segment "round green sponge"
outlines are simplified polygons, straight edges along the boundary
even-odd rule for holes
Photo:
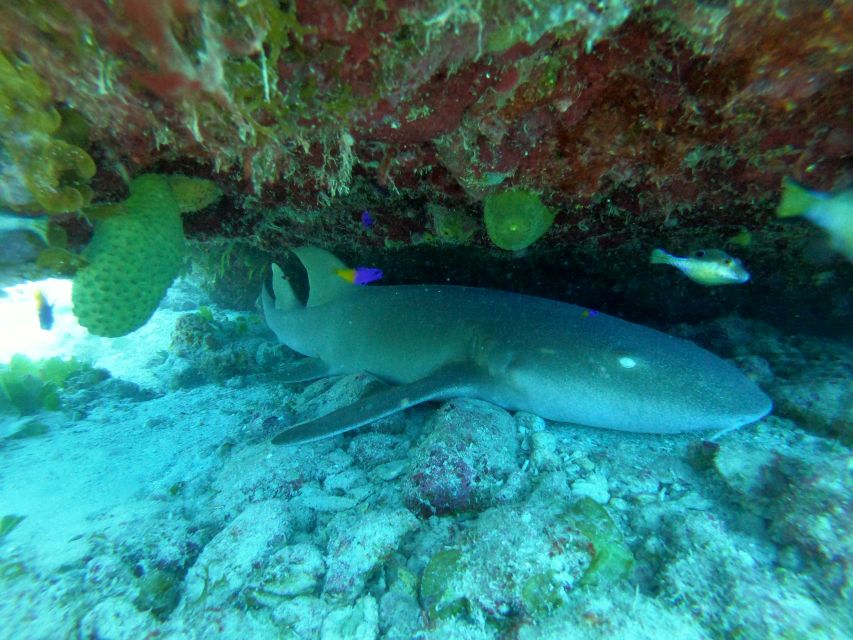
[[[543,235],[552,225],[555,214],[543,204],[537,194],[523,189],[511,189],[487,196],[484,206],[484,220],[488,236],[495,245],[505,250],[516,251],[526,248]]]
[[[185,243],[179,205],[170,187],[167,176],[147,174],[134,179],[130,186],[131,195],[124,204],[124,213],[97,221],[93,238],[82,254],[89,264],[75,275],[72,293],[73,310],[79,322],[93,334],[108,337],[118,337],[131,332],[145,324],[155,310],[182,266]]]

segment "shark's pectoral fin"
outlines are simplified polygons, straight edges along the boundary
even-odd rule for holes
[[[315,419],[300,423],[276,435],[272,440],[273,445],[294,445],[324,439],[359,427],[410,407],[427,401],[451,398],[473,394],[484,382],[481,375],[469,367],[455,366],[443,369],[427,377],[409,384],[389,387],[347,406]]]
[[[291,365],[279,376],[278,381],[285,383],[294,383],[313,380],[331,375],[331,372],[328,364],[318,358],[305,358]]]

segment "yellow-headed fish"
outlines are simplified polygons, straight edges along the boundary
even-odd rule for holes
[[[853,187],[833,194],[810,190],[790,178],[785,177],[782,183],[782,196],[776,212],[778,217],[786,218],[801,215],[827,232],[832,247],[844,255],[848,261],[853,262]]]
[[[739,284],[748,282],[750,275],[739,260],[720,250],[714,249],[707,249],[699,250],[687,257],[679,257],[671,255],[660,248],[652,250],[650,261],[653,264],[667,264],[675,267],[683,272],[688,278],[702,285],[711,286],[730,284]]]
[[[383,274],[382,270],[377,268],[360,266],[355,268],[345,269],[336,269],[335,273],[345,280],[353,284],[360,285],[364,285],[382,278]]]

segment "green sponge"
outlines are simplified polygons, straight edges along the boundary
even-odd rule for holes
[[[193,212],[204,208],[216,202],[221,196],[222,192],[216,183],[208,180],[180,175],[167,175],[171,190],[175,197],[181,213]]]
[[[555,214],[542,203],[538,195],[524,189],[509,189],[496,194],[491,194],[486,198],[484,208],[484,220],[488,236],[495,245],[506,250],[516,251],[526,248],[543,235],[552,225]]]
[[[133,180],[130,186],[131,195],[118,210],[118,215],[107,216],[96,222],[94,237],[82,254],[89,264],[75,275],[72,294],[73,310],[79,322],[93,334],[108,337],[118,337],[131,332],[145,324],[155,310],[182,266],[185,244],[181,216],[182,207],[170,186],[171,176],[145,174]]]

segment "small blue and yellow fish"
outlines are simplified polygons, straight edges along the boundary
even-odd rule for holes
[[[383,277],[383,273],[381,269],[376,268],[359,266],[354,268],[344,269],[338,269],[334,272],[345,280],[353,284],[360,285],[365,285],[371,282],[377,281]]]
[[[40,326],[42,330],[51,330],[54,322],[53,305],[49,303],[41,290],[37,290],[35,293],[35,299],[39,322]]]
[[[375,221],[371,214],[369,210],[364,210],[361,214],[360,221],[361,219],[361,224],[365,229],[369,229],[374,226]]]
[[[853,187],[833,194],[810,190],[790,178],[785,177],[782,183],[782,196],[776,211],[777,216],[783,218],[801,215],[827,232],[832,247],[846,257],[848,261],[853,262]]]
[[[677,268],[693,281],[703,285],[710,286],[745,283],[749,280],[750,275],[739,260],[718,249],[706,249],[700,250],[687,257],[679,257],[671,255],[661,249],[657,248],[652,251],[650,260],[651,264],[667,264]]]

